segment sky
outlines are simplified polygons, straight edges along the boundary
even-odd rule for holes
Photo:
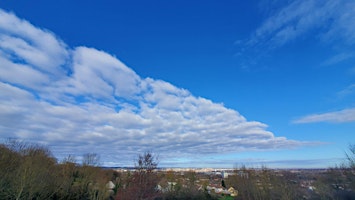
[[[138,154],[150,151],[158,155],[160,167],[203,167],[230,168],[242,165],[254,167],[266,166],[272,168],[308,168],[333,167],[344,162],[347,146],[355,142],[355,2],[347,0],[253,0],[249,1],[233,0],[177,1],[109,0],[73,1],[18,0],[0,2],[0,140],[14,139],[42,144],[48,147],[59,161],[72,154],[79,160],[86,152],[99,154],[102,166],[134,166],[134,161]]]

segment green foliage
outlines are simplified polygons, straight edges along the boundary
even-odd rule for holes
[[[218,198],[212,196],[204,192],[198,191],[200,192],[195,192],[183,190],[183,191],[178,192],[173,194],[171,193],[165,194],[160,198],[158,199],[165,200],[218,200]]]
[[[234,200],[234,198],[230,196],[226,196],[219,198],[219,200]]]

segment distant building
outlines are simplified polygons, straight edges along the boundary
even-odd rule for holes
[[[228,178],[228,173],[224,171],[223,172],[222,170],[221,175],[223,179]]]
[[[210,195],[212,193],[219,194],[228,195],[234,197],[238,195],[238,191],[236,190],[232,187],[231,187],[227,190],[223,188],[211,186],[207,186],[206,189]]]

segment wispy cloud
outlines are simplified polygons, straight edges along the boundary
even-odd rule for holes
[[[272,47],[277,47],[292,41],[297,38],[302,37],[303,34],[316,30],[315,34],[321,39],[328,42],[338,40],[342,40],[347,43],[351,44],[355,44],[355,29],[352,25],[355,18],[355,3],[351,1],[341,0],[328,0],[324,1],[310,0],[309,1],[295,0],[271,14],[269,18],[256,30],[252,37],[248,42],[249,44],[254,45],[265,43]]]
[[[322,63],[323,66],[327,66],[336,64],[344,61],[355,57],[355,52],[342,52],[340,53],[335,55],[329,58]]]
[[[322,1],[314,0],[293,0],[286,4],[278,2],[271,4],[275,7],[272,9],[269,8],[268,16],[254,32],[247,38],[243,40],[239,40],[236,44],[239,48],[237,55],[247,56],[249,54],[253,54],[251,61],[246,61],[251,66],[256,59],[267,57],[267,53],[271,51],[282,47],[291,43],[311,39],[324,45],[328,45],[333,48],[334,47],[336,55],[323,63],[326,65],[334,64],[353,57],[350,52],[355,42],[355,27],[353,23],[355,20],[355,2],[346,0],[326,0]]]
[[[352,84],[348,86],[344,89],[339,92],[338,91],[338,96],[344,98],[344,97],[348,97],[350,96],[355,95],[355,84]]]
[[[152,150],[160,153],[162,158],[191,157],[204,154],[289,148],[312,144],[309,142],[290,140],[284,137],[277,137],[267,129],[267,125],[257,121],[248,121],[236,111],[207,99],[193,96],[188,90],[176,87],[167,82],[150,78],[142,78],[115,57],[97,49],[85,47],[70,48],[49,31],[38,28],[26,21],[18,18],[13,14],[0,10],[0,102],[0,130],[2,139],[11,137],[44,143],[50,146],[58,157],[79,152],[98,152],[106,163],[131,164],[133,155],[146,150]]]
[[[13,14],[2,11],[0,13],[0,32],[1,30],[0,40],[1,50],[7,59],[15,60],[19,63],[25,62],[37,70],[50,75],[55,75],[57,76],[63,73],[62,67],[67,61],[69,52],[67,50],[65,44],[48,31],[37,28],[28,22],[15,17]]]
[[[310,123],[325,122],[338,123],[355,122],[355,108],[348,108],[350,109],[346,109],[339,111],[331,112],[319,114],[314,114],[303,117],[300,118],[293,121],[295,123]]]

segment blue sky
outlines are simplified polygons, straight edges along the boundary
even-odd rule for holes
[[[187,167],[232,167],[242,164],[273,167],[330,167],[342,162],[348,145],[355,142],[355,25],[355,2],[345,0],[301,1],[262,0],[258,1],[163,1],[159,0],[147,1],[69,1],[65,0],[52,2],[42,0],[26,1],[0,1],[0,136],[3,141],[9,138],[38,142],[48,146],[59,160],[70,154],[79,157],[85,153],[97,152],[105,166],[131,166],[136,155],[145,151],[152,151],[159,154],[160,166]]]

